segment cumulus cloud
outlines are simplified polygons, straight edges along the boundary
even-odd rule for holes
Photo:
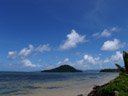
[[[110,63],[114,64],[117,63],[121,63],[123,60],[123,56],[121,52],[119,51],[117,51],[116,54],[111,56],[111,58],[108,58],[104,60],[104,63]]]
[[[8,52],[8,56],[6,57],[9,59],[13,59],[11,60],[18,58],[16,57],[22,58],[26,58],[34,52],[35,52],[33,55],[34,57],[36,53],[37,54],[36,52],[40,52],[49,51],[52,49],[49,47],[49,44],[43,44],[45,45],[40,45],[36,48],[35,49],[33,45],[29,45],[28,48],[24,48],[19,51],[21,52],[12,51],[14,52]]]
[[[79,52],[76,52],[75,55],[79,57],[83,56],[83,54]]]
[[[104,63],[109,63],[110,61],[107,57],[104,61]]]
[[[101,34],[97,32],[98,33],[95,33],[91,36],[96,37],[100,37]]]
[[[99,58],[101,57],[94,57],[90,55],[86,54],[85,54],[82,60],[76,61],[75,65],[80,67],[80,68],[93,69],[93,67],[97,68],[101,68],[102,66],[103,61]]]
[[[24,57],[25,57],[31,54],[31,53],[34,49],[34,46],[33,45],[29,45],[29,48],[24,48],[19,52],[19,56]]]
[[[67,64],[71,65],[72,64],[69,60],[69,58],[65,58],[64,61],[60,61],[56,64],[59,66],[62,65]]]
[[[49,46],[49,44],[45,44],[47,45],[42,45],[38,46],[35,50],[41,52],[46,51],[50,51],[51,49]]]
[[[95,37],[99,37],[97,38],[102,37],[109,37],[113,34],[111,33],[118,30],[118,28],[116,27],[114,27],[110,29],[104,29],[103,32],[100,33],[100,32],[95,33],[91,36]]]
[[[69,58],[65,58],[64,62],[67,63],[65,62],[69,62]]]
[[[101,33],[101,37],[110,37],[111,36],[111,32],[108,32],[110,31],[106,29]]]
[[[122,52],[121,54],[118,50],[116,53],[116,54],[111,56],[111,62],[118,63],[122,61],[123,59],[123,57]]]
[[[101,50],[110,51],[116,50],[124,47],[125,45],[125,43],[121,43],[120,40],[116,39],[115,39],[112,41],[109,40],[105,42],[104,43],[101,49]]]
[[[32,55],[32,57],[36,55],[33,54],[37,54],[37,52],[51,51],[50,50],[50,48],[48,44],[43,44],[45,45],[40,45],[36,48],[35,49],[33,45],[29,45],[28,48],[24,48],[22,49],[18,52],[15,51],[9,52],[8,53],[7,59],[13,60],[18,58],[20,59],[17,59],[21,61],[18,61],[22,63],[19,63],[26,67],[41,67],[41,65],[32,64],[32,62],[27,58],[30,58]]]
[[[82,43],[85,42],[85,35],[80,35],[73,29],[71,33],[67,35],[67,40],[63,41],[65,42],[61,44],[59,49],[62,50],[66,50],[76,47],[78,43]]]
[[[123,57],[121,52],[119,51],[117,51],[117,52],[109,57],[108,57],[105,59],[102,58],[102,60],[100,56],[92,56],[88,54],[84,54],[82,59],[78,60],[77,60],[73,62],[70,61],[69,58],[65,58],[63,61],[59,61],[57,64],[57,66],[63,65],[66,64],[70,65],[78,69],[84,69],[82,70],[93,69],[101,69],[106,67],[107,69],[108,65],[110,67],[112,63],[113,67],[115,63],[122,64],[123,62]]]
[[[103,61],[99,58],[101,57],[94,57],[90,55],[86,54],[84,56],[83,62],[80,62],[81,63],[83,63],[80,65],[86,66],[87,69],[93,69],[95,66],[96,70],[98,68],[102,68],[102,63]],[[78,65],[79,63],[78,61]],[[82,61],[82,60],[81,59],[81,61]]]
[[[41,67],[41,65],[37,65],[33,64],[32,63],[29,59],[23,59],[21,60],[21,64],[22,64],[26,67]]]
[[[8,52],[7,60],[8,59],[13,60],[17,58],[17,52],[15,51],[11,51],[13,52]]]
[[[98,56],[99,57],[94,57],[90,55],[86,54],[84,55],[83,59],[75,62],[74,64],[80,67],[80,68],[91,69],[96,68],[94,69],[98,68],[97,69],[101,68],[105,65],[106,67],[106,64],[113,64],[114,66],[115,63],[122,64],[123,62],[123,54],[119,51],[116,52],[116,53],[112,55],[108,58],[108,56],[106,59],[102,59]]]
[[[88,63],[95,64],[96,63],[95,60],[97,58],[93,58],[93,57],[88,55],[84,55],[84,61]]]
[[[114,27],[110,30],[113,31],[118,31],[118,28],[116,27]]]
[[[75,61],[76,62],[72,62],[68,59],[70,58],[65,58],[64,61],[60,61],[56,64],[60,66],[61,65],[67,64],[72,66],[78,69],[83,69],[83,70],[97,68],[97,69],[102,67],[102,63],[103,61],[99,58],[101,57],[92,57],[91,55],[85,54],[83,57],[83,59]]]

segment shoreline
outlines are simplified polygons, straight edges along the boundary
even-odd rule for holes
[[[93,88],[92,86],[92,89],[87,93],[85,93],[77,95],[78,96],[97,96],[95,95],[101,87],[105,87],[106,86],[112,82],[117,78],[120,76],[118,76],[113,79],[103,84],[96,85],[95,84]]]
[[[61,74],[61,76],[63,75],[68,77],[71,76],[73,76],[70,78],[62,79],[47,81],[43,81],[43,78],[39,83],[38,80],[34,80],[30,82],[24,82],[24,80],[21,81],[23,82],[22,85],[20,80],[20,82],[18,81],[14,84],[16,85],[11,85],[14,81],[9,82],[5,82],[5,83],[9,83],[7,84],[11,86],[9,87],[13,87],[15,89],[6,90],[8,89],[3,89],[3,92],[9,91],[16,90],[15,87],[22,91],[13,92],[5,95],[3,96],[11,96],[9,95],[18,96],[78,96],[76,95],[81,96],[78,94],[84,94],[84,96],[86,96],[91,92],[94,85],[102,85],[112,80],[118,76],[118,74],[113,73],[111,74],[107,73],[100,74],[102,73],[92,73],[94,74],[84,73],[84,74],[82,73],[81,75],[77,74]],[[3,83],[1,82],[1,86],[2,84],[4,85],[4,81]],[[54,76],[60,76],[58,74]],[[20,74],[16,74],[20,77],[22,77],[18,75]],[[17,87],[17,84],[21,86],[19,86]],[[41,74],[40,76],[42,76]],[[27,80],[26,78],[25,80]],[[49,77],[49,74],[48,75]],[[33,78],[33,75],[32,76]]]

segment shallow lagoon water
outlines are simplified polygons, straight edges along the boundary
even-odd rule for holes
[[[87,72],[77,73],[50,73],[32,72],[10,72],[12,73],[6,72],[0,72],[0,96],[75,96],[79,94],[83,94],[87,95],[92,89],[93,86],[96,85],[101,85],[113,79],[117,76],[118,76],[118,73],[91,73]]]

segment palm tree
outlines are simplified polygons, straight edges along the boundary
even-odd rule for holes
[[[123,57],[125,68],[121,67],[119,64],[115,64],[120,72],[120,74],[127,73],[128,75],[128,53],[125,51],[123,51]]]
[[[123,51],[123,57],[125,66],[126,72],[127,74],[128,72],[128,53],[125,51]]]

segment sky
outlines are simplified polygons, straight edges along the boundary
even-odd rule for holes
[[[68,64],[78,69],[85,70],[94,70],[108,68],[116,68],[114,63],[117,63],[124,67],[123,62],[122,54],[123,50],[128,51],[127,46],[128,38],[127,40],[128,32],[128,15],[127,8],[128,0],[1,0],[0,3],[0,71],[37,71],[49,69],[57,67],[61,65]]]

